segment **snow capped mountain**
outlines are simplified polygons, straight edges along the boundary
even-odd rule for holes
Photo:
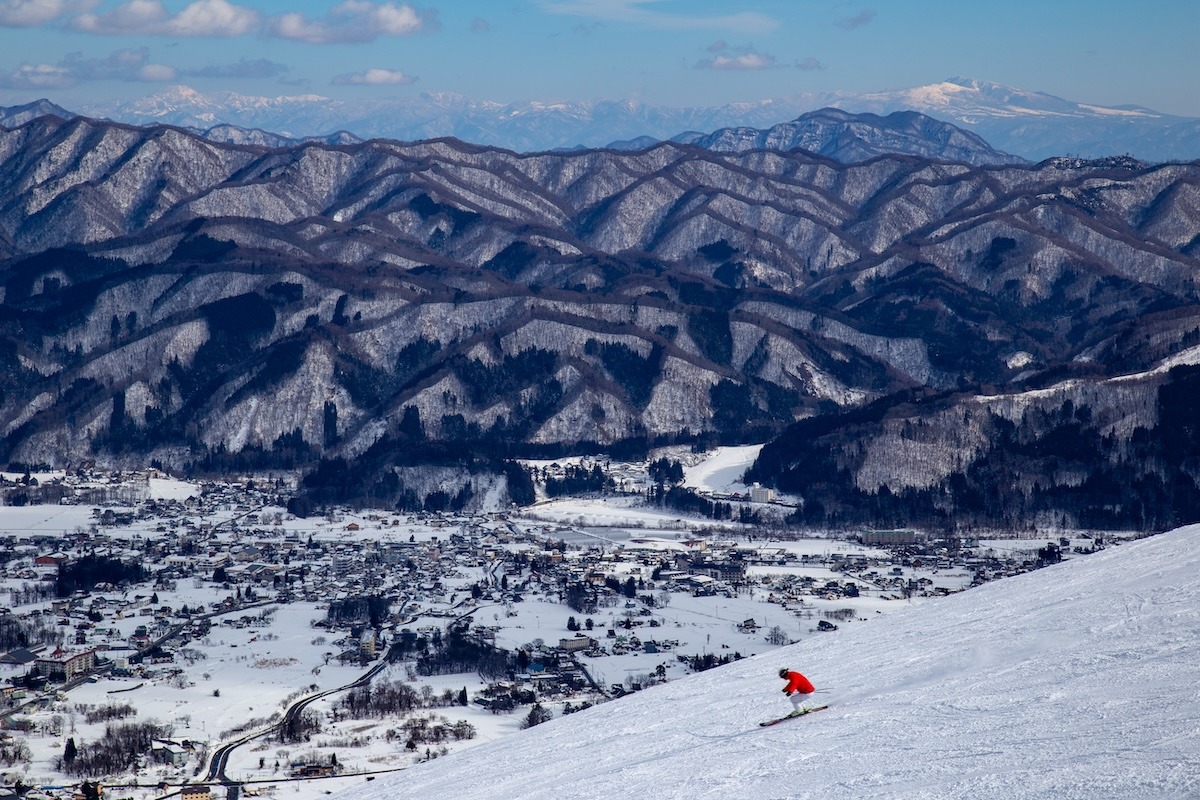
[[[0,127],[14,128],[39,117],[48,115],[68,119],[74,117],[73,113],[47,100],[43,99],[28,103],[10,107],[0,107]]]
[[[1013,88],[990,82],[961,78],[951,78],[946,81],[909,89],[864,94],[857,97],[857,103],[866,108],[876,103],[880,109],[888,109],[897,105],[926,112],[940,111],[961,118],[969,116],[1027,117],[1032,115],[1091,116],[1100,107],[1078,104],[1046,93]],[[1153,112],[1142,112],[1141,116],[1162,118]]]
[[[230,107],[187,86],[176,86],[117,107],[114,118],[126,122],[137,124],[167,123],[188,126],[206,126],[222,121],[222,115],[228,113]],[[84,114],[90,114],[92,109],[85,107]]]
[[[1200,724],[1196,687],[1200,677],[1200,526],[1193,526],[978,588],[847,630],[654,688],[376,781],[353,793],[354,800],[389,800],[394,797],[484,800],[501,797],[555,800],[725,797],[730,798],[1122,798],[1192,797],[1200,793],[1200,754],[1193,735]],[[831,708],[815,715],[762,730],[756,723],[790,711],[775,673],[782,665],[804,671]]]
[[[152,124],[169,124],[189,128],[205,130],[221,125],[264,130],[294,140],[326,135],[346,127],[339,119],[340,101],[312,94],[290,96],[262,97],[225,93],[219,96],[209,96],[187,86],[174,86],[152,95],[112,107],[85,107],[81,113],[139,125]]]
[[[206,129],[220,122],[241,127],[259,128],[295,138],[318,136],[346,128],[358,136],[412,140],[452,136],[461,140],[525,151],[548,150],[574,146],[601,146],[618,139],[649,135],[662,141],[685,130],[710,130],[735,125],[768,126],[829,103],[833,96],[805,96],[797,99],[706,108],[674,108],[627,101],[569,102],[528,101],[503,104],[446,93],[425,93],[410,99],[388,99],[347,102],[312,94],[269,98],[228,93],[214,98],[182,85],[118,106],[88,106],[81,113],[136,124],[164,123]]]
[[[872,113],[853,114],[833,107],[805,114],[791,122],[781,123],[765,130],[750,128],[725,128],[707,135],[687,134],[675,137],[675,141],[689,143],[722,152],[742,152],[755,149],[789,151],[797,148],[823,155],[844,163],[858,163],[883,154],[905,154],[940,160],[981,165],[1024,163],[1022,159],[997,151],[978,135],[914,111],[896,111],[884,117]]]
[[[312,94],[260,98],[232,93],[212,97],[185,86],[173,87],[145,98],[115,106],[90,106],[79,110],[84,114],[137,124],[166,123],[207,130],[218,123],[260,129],[297,139],[347,130],[358,136],[415,140],[452,136],[467,141],[527,152],[606,144],[645,137],[663,141],[687,132],[739,127],[766,129],[824,107],[884,115],[909,109],[969,129],[998,149],[1033,161],[1060,155],[1100,157],[1129,153],[1149,161],[1190,160],[1200,157],[1200,120],[1170,116],[1135,106],[1105,107],[1066,100],[1052,95],[962,77],[924,86],[868,93],[811,93],[703,108],[678,108],[627,101],[569,102],[528,101],[504,104],[447,93],[425,93],[413,98],[343,101]]]
[[[293,138],[255,128],[243,128],[231,125],[219,124],[205,130],[194,131],[208,140],[231,144],[253,145],[272,148],[285,148],[308,142],[313,142],[334,145],[355,144],[363,140],[343,130],[324,136]]]
[[[998,149],[1035,160],[1066,154],[1098,157],[1128,153],[1149,161],[1192,160],[1200,157],[1200,120],[1171,116],[1136,106],[1106,107],[1075,102],[1042,92],[1019,89],[985,81],[958,77],[926,86],[848,96],[831,104],[848,111],[884,114],[911,109],[971,129]]]

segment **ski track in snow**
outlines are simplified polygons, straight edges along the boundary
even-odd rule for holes
[[[886,618],[654,688],[407,771],[342,796],[348,800],[516,798],[633,800],[639,798],[1052,798],[1066,800],[1200,797],[1200,526],[1192,526],[898,612]],[[790,710],[775,672],[784,665],[807,673],[832,708],[817,715],[765,729],[757,724]]]
[[[716,454],[685,470],[684,486],[719,492],[746,491],[746,486],[741,481],[741,477],[757,457],[763,445],[752,445],[718,448]]]

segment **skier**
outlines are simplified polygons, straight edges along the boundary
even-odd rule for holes
[[[780,678],[785,679],[787,683],[783,691],[789,698],[794,708],[793,715],[797,715],[809,711],[803,704],[815,690],[813,684],[802,673],[784,668],[778,672]]]

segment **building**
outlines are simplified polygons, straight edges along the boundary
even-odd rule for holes
[[[21,648],[20,647],[12,650],[0,657],[0,664],[23,666],[37,661],[37,654],[33,651],[27,648]]]
[[[184,785],[180,791],[180,796],[181,800],[210,800],[211,796],[210,786],[204,785]]]
[[[168,742],[154,742],[152,746],[152,755],[158,762],[174,766],[181,766],[187,763],[188,756],[188,750],[176,744]],[[195,786],[193,787],[184,787],[184,792],[189,788],[196,790],[204,789],[204,794],[202,798],[197,797],[196,800],[208,800],[208,786]],[[185,792],[184,797],[188,796]]]
[[[908,530],[890,530],[886,531],[863,531],[858,538],[865,545],[914,545],[922,538],[916,531]]]
[[[595,644],[594,640],[589,637],[582,635],[578,635],[573,638],[561,638],[559,644],[559,648],[569,653],[586,650],[590,648]]]
[[[762,486],[758,483],[754,483],[749,492],[751,501],[757,503],[770,503],[774,498],[774,492],[771,488]]]
[[[72,653],[58,648],[48,655],[38,657],[35,663],[38,672],[49,679],[67,682],[86,674],[93,670],[95,666],[95,650],[88,650]]]
[[[360,636],[359,645],[359,650],[360,656],[364,659],[374,659],[377,651],[377,644],[375,631],[367,627]]]

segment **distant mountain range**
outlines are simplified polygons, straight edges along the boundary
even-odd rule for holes
[[[892,524],[902,518],[944,525],[1045,520],[1050,524],[1149,528],[1200,515],[1198,411],[1200,346],[1200,164],[1149,165],[1126,158],[977,166],[918,155],[878,155],[851,165],[800,150],[722,152],[672,141],[636,151],[598,150],[522,155],[452,140],[272,146],[218,142],[178,128],[41,116],[0,133],[0,461],[122,460],[243,470],[306,467],[324,458],[325,498],[397,499],[396,462],[414,458],[555,455],[587,449],[643,455],[652,443],[779,440],[764,448],[753,477],[805,496],[804,517],[815,524]],[[858,142],[887,141],[900,131],[948,133],[917,118],[832,116]]]
[[[684,134],[671,138],[676,142],[692,144],[720,152],[743,152],[756,149],[786,151],[801,149],[844,163],[859,163],[884,154],[904,154],[977,165],[1024,163],[1024,159],[995,150],[982,137],[914,111],[896,111],[884,117],[873,114],[853,114],[830,107],[802,115],[793,121],[779,124],[765,130],[745,127],[727,128],[707,134]]]
[[[977,80],[955,78],[928,86],[873,93],[817,93],[706,108],[678,108],[625,101],[492,103],[450,94],[423,94],[412,99],[338,100],[315,95],[255,97],[229,93],[211,97],[181,85],[135,101],[74,109],[85,115],[136,124],[168,123],[202,131],[223,125],[268,132],[293,141],[346,131],[358,138],[389,138],[409,141],[448,136],[472,142],[526,152],[578,147],[600,147],[619,142],[644,144],[676,137],[689,131],[706,133],[727,128],[767,129],[828,106],[855,113],[890,114],[897,111],[917,111],[979,135],[994,148],[1035,162],[1053,156],[1103,157],[1128,154],[1146,161],[1189,161],[1200,157],[1200,119],[1172,116],[1139,107],[1102,107]]]
[[[695,145],[719,152],[742,152],[754,149],[786,151],[800,149],[844,163],[860,162],[884,154],[905,154],[975,165],[1024,163],[1023,159],[996,150],[979,136],[915,112],[895,112],[885,117],[872,114],[858,115],[830,108],[804,114],[791,122],[781,123],[765,130],[746,127],[725,128],[707,134],[685,133],[672,137],[671,141]],[[360,143],[364,140],[344,130],[322,136],[294,137],[261,129],[219,123],[208,127],[180,126],[215,142],[273,148],[285,148],[309,142],[337,145]],[[70,120],[78,115],[45,100],[9,108],[0,107],[0,126],[13,128],[44,114]],[[651,137],[640,137],[634,140],[610,144],[611,149],[634,150],[652,147],[659,142]],[[583,150],[587,148],[565,148],[561,150]]]
[[[344,131],[337,131],[332,134],[294,137],[257,128],[245,128],[225,123],[219,123],[201,127],[182,125],[185,129],[214,141],[232,144],[256,145],[266,147],[287,147],[308,142],[317,142],[334,145],[361,142],[361,138]],[[45,99],[10,107],[0,107],[0,127],[15,128],[41,116],[55,116],[61,119],[73,119],[80,115]]]

